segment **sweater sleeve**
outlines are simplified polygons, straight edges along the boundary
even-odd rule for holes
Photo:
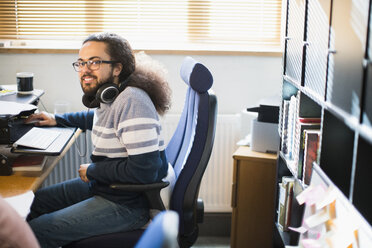
[[[92,129],[93,121],[94,111],[83,111],[79,112],[74,112],[62,114],[56,114],[55,117],[58,126],[78,127],[79,128],[83,130]]]
[[[122,183],[144,184],[159,181],[165,176],[167,167],[165,161],[166,160],[161,158],[165,155],[163,152],[157,151],[139,155],[130,156],[126,159],[120,159],[103,161],[91,163],[87,171],[88,180],[94,180],[101,184]]]

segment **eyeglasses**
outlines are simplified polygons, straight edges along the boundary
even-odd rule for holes
[[[85,65],[87,65],[88,69],[93,70],[99,70],[101,64],[103,63],[107,64],[111,64],[120,63],[116,61],[112,61],[96,60],[89,60],[87,61],[79,61],[72,63],[73,66],[76,72],[80,72]]]

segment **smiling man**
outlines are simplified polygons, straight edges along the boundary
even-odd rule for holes
[[[128,42],[120,36],[109,33],[99,33],[89,37],[83,42],[77,61],[72,64],[78,74],[83,92],[83,103],[89,108],[96,108],[95,111],[86,111],[56,115],[43,112],[30,116],[27,121],[38,121],[38,125],[49,125],[72,126],[92,130],[93,151],[91,157],[92,162],[80,165],[78,178],[63,182],[37,191],[27,220],[42,247],[58,247],[80,239],[96,235],[136,229],[140,228],[148,222],[149,216],[147,201],[140,193],[118,191],[108,186],[113,183],[151,183],[160,181],[167,175],[168,165],[164,150],[165,146],[158,114],[164,114],[169,107],[170,91],[163,69],[159,64],[142,54],[135,57]]]

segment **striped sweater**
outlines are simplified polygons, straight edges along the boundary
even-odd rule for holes
[[[109,184],[117,182],[139,184],[157,182],[166,176],[168,167],[164,149],[165,147],[159,117],[153,104],[147,93],[138,88],[132,87],[128,87],[110,104],[101,104],[100,108],[96,109],[95,114],[91,111],[69,113],[61,115],[56,115],[56,120],[59,125],[75,126],[84,130],[88,129],[92,130],[92,135],[93,151],[91,157],[92,162],[88,168],[87,172],[87,176],[90,181],[90,188],[96,194],[118,203],[134,204],[134,206],[140,206],[146,203],[138,193],[120,191],[109,188]]]

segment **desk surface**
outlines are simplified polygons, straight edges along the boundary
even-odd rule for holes
[[[26,95],[22,95],[17,93],[17,85],[0,85],[1,87],[5,89],[12,90],[15,92],[14,94],[2,96],[0,94],[0,100],[3,101],[9,101],[21,103],[25,104],[29,104],[33,103],[39,99],[44,93],[44,90],[38,89],[34,89],[32,93],[33,94]]]
[[[0,195],[4,197],[14,196],[19,194],[24,193],[30,190],[35,191],[40,187],[43,182],[52,171],[56,165],[69,149],[76,139],[82,130],[78,129],[65,147],[62,153],[58,156],[48,156],[48,159],[44,167],[43,171],[35,174],[35,172],[15,172],[10,176],[0,176]]]
[[[257,159],[261,161],[266,160],[275,160],[279,157],[278,156],[277,154],[269,153],[265,153],[253,151],[251,149],[249,146],[240,146],[235,152],[233,155],[233,158],[239,160],[244,160],[248,159],[252,160]]]

